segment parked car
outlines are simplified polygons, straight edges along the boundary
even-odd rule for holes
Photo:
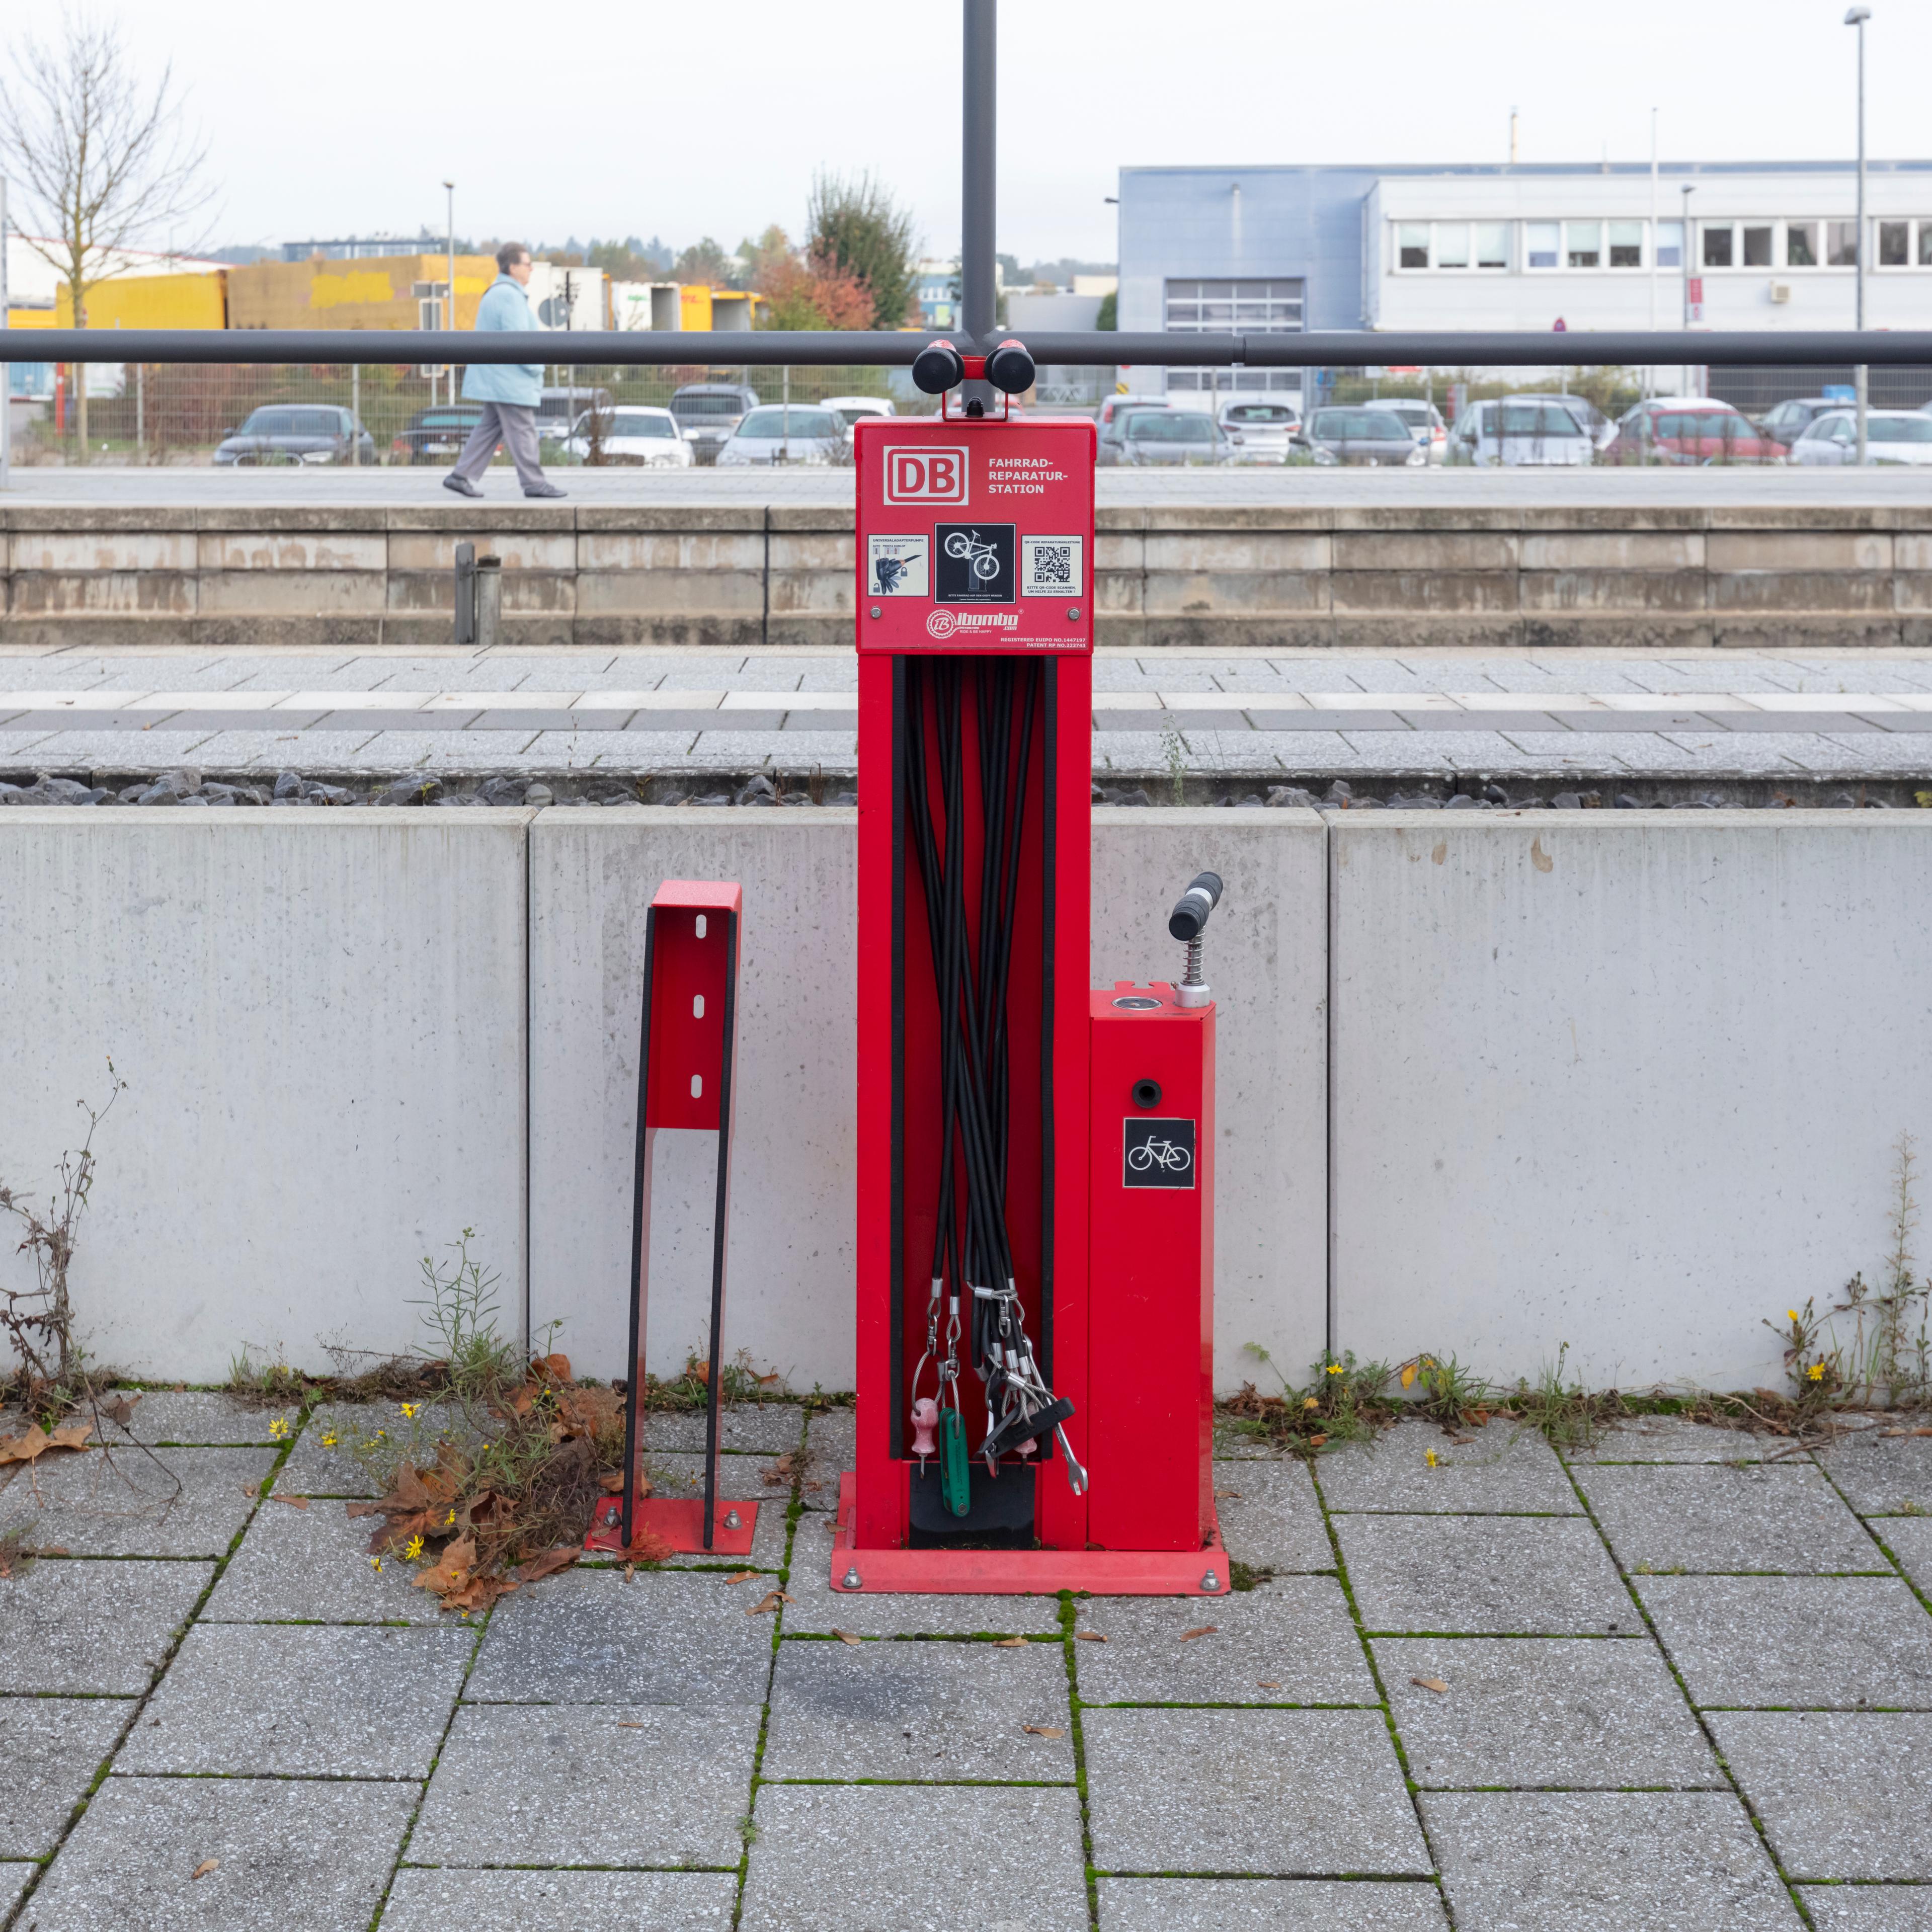
[[[1170,407],[1164,398],[1114,398],[1103,403],[1097,424],[1096,463],[1100,466],[1114,466],[1124,461],[1123,440],[1127,423],[1133,415],[1146,411],[1163,412]]]
[[[541,390],[535,425],[540,440],[560,442],[567,440],[576,422],[586,409],[610,409],[614,400],[608,388],[588,386],[548,387]]]
[[[744,384],[704,382],[683,386],[674,392],[668,405],[692,452],[694,460],[700,465],[714,463],[724,442],[731,436],[747,412],[759,406],[756,390]]]
[[[1594,448],[1600,452],[1614,439],[1618,425],[1586,398],[1562,392],[1526,392],[1512,400],[1550,402],[1564,408],[1590,436]]]
[[[1819,397],[1790,399],[1780,403],[1756,419],[1761,431],[1789,448],[1795,444],[1813,422],[1822,416],[1845,406],[1842,402]]]
[[[1236,454],[1235,443],[1206,410],[1161,409],[1123,412],[1119,461],[1126,466],[1218,464],[1230,462]]]
[[[1428,454],[1402,418],[1386,406],[1373,405],[1327,406],[1314,411],[1295,440],[1298,446],[1309,450],[1318,465],[1352,464],[1370,466],[1426,466]]]
[[[265,405],[254,410],[239,428],[226,432],[212,458],[215,464],[244,466],[287,464],[374,464],[374,440],[348,410],[328,405]]]
[[[1426,450],[1429,463],[1439,465],[1446,460],[1448,430],[1444,418],[1433,404],[1426,400],[1411,398],[1388,398],[1378,400],[1374,406],[1394,412],[1401,418]]]
[[[742,417],[731,436],[721,445],[714,461],[718,467],[782,464],[824,465],[839,460],[844,451],[848,433],[843,419],[832,410],[819,406],[766,404],[750,410]]]
[[[1621,419],[1616,436],[1604,454],[1606,460],[1613,464],[1657,464],[1683,466],[1732,463],[1764,464],[1782,463],[1786,446],[1762,432],[1736,406],[1709,398],[1654,398],[1636,406]]]
[[[1240,464],[1282,464],[1288,460],[1294,432],[1299,427],[1300,418],[1294,409],[1286,403],[1240,401],[1223,404],[1218,419],[1236,447],[1232,460]]]
[[[419,410],[392,440],[391,462],[414,465],[443,462],[458,454],[482,417],[482,404],[460,402]]]
[[[849,432],[862,418],[869,416],[892,416],[896,413],[894,404],[890,398],[866,396],[844,396],[827,398],[819,406],[834,411],[840,416]]]
[[[1868,462],[1872,465],[1932,465],[1932,416],[1921,411],[1868,409],[1867,416]],[[1794,464],[1814,466],[1852,465],[1857,462],[1856,412],[1841,407],[1815,418],[1790,447],[1790,460]]]
[[[694,458],[668,409],[625,404],[599,412],[584,411],[562,446],[566,454],[577,461],[588,461],[594,454],[604,464],[618,466],[688,468]]]
[[[1459,416],[1450,443],[1451,460],[1478,466],[1580,466],[1590,464],[1595,454],[1594,442],[1584,424],[1562,402],[1514,396],[1468,404]]]

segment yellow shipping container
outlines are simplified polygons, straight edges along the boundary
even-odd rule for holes
[[[87,326],[92,328],[222,328],[226,326],[226,271],[106,278],[93,284],[86,294]],[[58,287],[56,307],[48,326],[64,328],[74,326],[70,292],[64,283]]]
[[[419,308],[413,284],[446,280],[448,270],[447,256],[428,254],[352,260],[313,259],[298,262],[262,261],[228,271],[228,326],[237,328],[332,328],[416,329],[419,325]],[[497,274],[493,256],[460,254],[456,259],[456,327],[473,328],[478,302]]]

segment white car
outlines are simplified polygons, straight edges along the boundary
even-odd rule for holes
[[[1234,447],[1231,460],[1238,464],[1285,464],[1288,460],[1292,438],[1300,418],[1294,407],[1285,403],[1244,400],[1226,403],[1220,411],[1220,422]]]
[[[1448,445],[1448,429],[1444,418],[1432,404],[1421,399],[1407,398],[1378,398],[1372,406],[1397,414],[1426,448],[1427,463],[1438,466],[1445,461]]]
[[[720,448],[716,460],[718,467],[787,464],[830,465],[841,460],[845,451],[848,431],[842,418],[830,407],[816,405],[765,404],[749,411]]]
[[[670,411],[662,408],[622,404],[602,412],[601,454],[603,462],[616,465],[685,468],[694,464],[693,453]],[[569,458],[582,463],[592,454],[591,412],[580,413],[562,446]]]
[[[1868,409],[1867,421],[1868,462],[1874,465],[1932,465],[1932,416],[1921,411]],[[1791,447],[1788,460],[1795,464],[1831,466],[1855,465],[1858,458],[1856,411],[1840,409],[1814,418]]]
[[[870,416],[892,416],[896,413],[894,404],[890,398],[870,396],[856,395],[826,398],[819,406],[836,412],[842,420],[849,432],[861,418]]]
[[[1450,444],[1451,460],[1479,466],[1579,466],[1590,464],[1595,453],[1592,435],[1566,405],[1547,400],[1512,397],[1468,404],[1459,418]]]

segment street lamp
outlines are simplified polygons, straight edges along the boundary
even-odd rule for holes
[[[452,331],[455,326],[454,263],[453,206],[454,182],[446,179],[442,183],[446,192],[447,236],[447,304],[445,326]],[[455,365],[453,361],[448,366],[449,400],[452,407],[456,401]]]
[[[1872,14],[1869,6],[1854,4],[1846,10],[1843,23],[1857,28],[1857,180],[1855,254],[1856,290],[1856,328],[1862,332],[1865,326],[1866,240],[1865,197],[1866,167],[1865,140],[1864,27]],[[1856,408],[1856,462],[1862,467],[1868,459],[1868,366],[1862,362],[1855,370]]]

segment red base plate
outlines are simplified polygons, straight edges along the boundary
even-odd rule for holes
[[[716,1504],[713,1540],[707,1550],[703,1538],[704,1506],[701,1499],[651,1497],[637,1501],[633,1508],[633,1532],[644,1532],[676,1553],[747,1556],[751,1553],[760,1504],[755,1502],[720,1500]],[[599,1502],[583,1546],[588,1551],[623,1555],[621,1497],[612,1496]],[[739,1518],[739,1527],[728,1527],[724,1517],[734,1511]]]
[[[1190,1551],[1060,1550],[974,1550],[894,1548],[856,1550],[851,1540],[856,1474],[842,1474],[830,1582],[840,1593],[1051,1594],[1066,1590],[1101,1594],[1219,1595],[1230,1589],[1228,1566],[1216,1525],[1204,1549]]]

